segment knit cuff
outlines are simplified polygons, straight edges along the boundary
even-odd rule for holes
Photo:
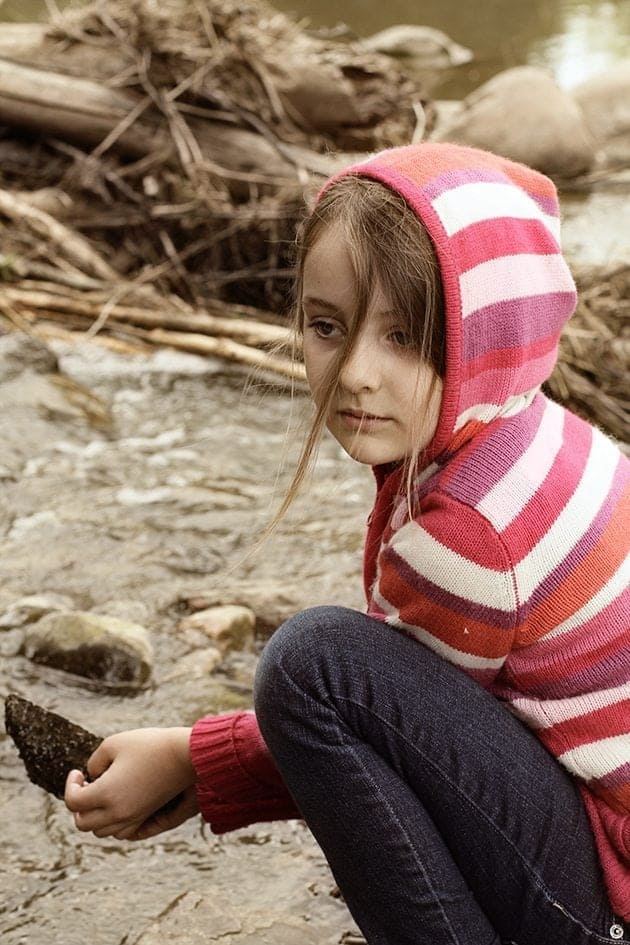
[[[254,714],[247,711],[200,719],[193,727],[190,740],[190,754],[197,778],[196,793],[200,811],[214,833],[221,833],[258,822],[292,818],[301,816],[285,786],[262,737]]]

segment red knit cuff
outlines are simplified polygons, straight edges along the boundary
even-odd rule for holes
[[[197,775],[197,799],[201,813],[216,834],[261,821],[300,817],[265,744],[253,713],[240,712],[200,719],[193,727],[190,740],[191,759]]]

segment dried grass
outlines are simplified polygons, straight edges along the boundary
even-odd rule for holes
[[[577,277],[580,298],[576,312],[563,333],[558,364],[545,388],[552,397],[598,426],[619,441],[630,453],[630,263],[611,270],[585,272]]]

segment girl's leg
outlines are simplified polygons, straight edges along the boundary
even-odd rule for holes
[[[575,784],[533,735],[496,700],[464,674],[424,646],[380,622],[345,608],[321,607],[299,614],[276,632],[263,652],[256,677],[255,706],[261,730],[287,785],[326,856],[352,914],[371,945],[500,945],[589,945],[620,940],[610,912],[587,816]]]

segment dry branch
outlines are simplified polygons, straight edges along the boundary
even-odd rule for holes
[[[15,194],[0,189],[0,213],[15,222],[28,225],[37,235],[51,241],[68,260],[90,274],[107,281],[117,281],[120,277],[84,239],[44,211],[36,208]]]
[[[112,305],[108,310],[108,320],[125,322],[145,328],[159,328],[206,333],[211,335],[228,336],[248,345],[269,345],[288,344],[291,335],[287,327],[237,318],[223,318],[199,311],[186,314],[179,312],[157,311],[122,305]],[[5,300],[28,311],[37,310],[83,316],[93,321],[99,318],[106,302],[101,303],[86,299],[82,300],[63,294],[6,286],[0,287],[0,301]]]
[[[198,334],[168,331],[161,329],[154,329],[141,336],[158,345],[164,345],[193,353],[215,356],[277,374],[294,380],[305,381],[305,374],[303,366],[288,359],[269,354],[225,338],[216,338]]]

